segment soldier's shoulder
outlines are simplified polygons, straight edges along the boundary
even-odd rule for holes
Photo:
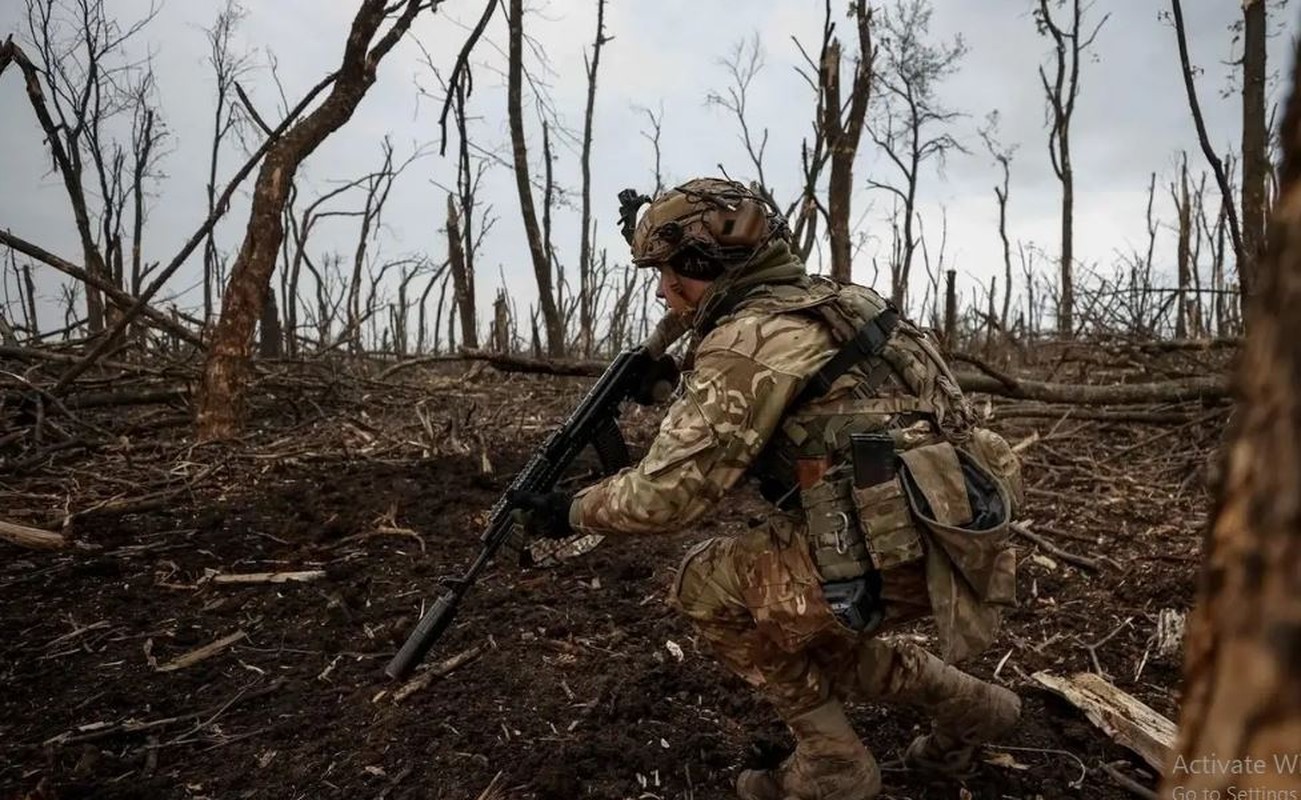
[[[696,364],[700,365],[713,361],[748,361],[795,375],[805,375],[810,365],[824,360],[832,344],[830,334],[816,317],[801,313],[777,313],[761,309],[746,309],[724,320],[700,341],[696,354]]]

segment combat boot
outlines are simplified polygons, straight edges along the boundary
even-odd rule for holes
[[[881,780],[876,761],[852,728],[839,701],[833,698],[814,709],[785,720],[796,741],[796,749],[778,768],[771,770],[745,770],[738,776],[737,793],[740,800],[871,800],[881,792]]]
[[[1014,692],[971,676],[927,653],[920,671],[915,677],[911,689],[898,698],[928,711],[933,720],[931,732],[916,738],[905,751],[904,762],[910,767],[951,777],[967,777],[976,771],[975,755],[978,745],[987,742],[1009,730],[1019,719],[1021,707],[1020,699]]]

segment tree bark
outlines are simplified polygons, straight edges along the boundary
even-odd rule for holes
[[[363,0],[351,26],[342,62],[330,92],[321,105],[289,129],[267,150],[254,190],[248,227],[232,271],[207,359],[197,405],[196,434],[202,440],[227,439],[239,433],[244,419],[244,391],[249,376],[251,339],[264,302],[284,232],[283,211],[297,167],[329,136],[349,119],[374,80],[378,63],[408,28],[422,6],[417,0],[406,0],[399,17],[372,49],[367,50],[385,16],[386,0]]]
[[[457,215],[456,206],[453,196],[449,194],[447,198],[447,236],[449,251],[449,267],[451,271],[455,300],[459,308],[459,316],[461,323],[461,332],[463,347],[478,348],[475,300],[471,293],[462,234]]]
[[[1176,327],[1176,338],[1183,339],[1187,337],[1187,289],[1190,282],[1191,258],[1192,211],[1188,182],[1186,159],[1181,166],[1179,189],[1175,197],[1178,219]]]
[[[1240,266],[1240,277],[1245,292],[1249,295],[1255,283],[1255,266],[1264,243],[1266,192],[1270,169],[1267,152],[1266,110],[1266,0],[1244,0],[1242,4],[1244,19],[1243,37],[1242,112],[1242,184],[1241,189],[1243,262]]]
[[[1186,797],[1239,796],[1266,797],[1265,791],[1301,789],[1301,772],[1279,760],[1296,758],[1301,715],[1301,531],[1301,318],[1296,312],[1301,300],[1301,74],[1296,72],[1281,131],[1284,155],[1276,213],[1269,226],[1267,250],[1260,264],[1258,290],[1252,297],[1252,325],[1235,375],[1240,404],[1226,451],[1226,467],[1207,541],[1198,605],[1188,620],[1181,728],[1175,756],[1163,786],[1168,797],[1178,791]],[[1261,760],[1265,768],[1238,774],[1189,768],[1199,758]]]
[[[851,6],[859,42],[859,56],[855,64],[850,99],[843,118],[840,97],[840,72],[841,50],[839,41],[833,39],[823,55],[820,77],[821,89],[824,96],[822,125],[830,155],[827,218],[831,263],[831,275],[834,280],[848,282],[852,280],[852,244],[850,238],[850,226],[853,167],[864,125],[871,88],[873,56],[870,32],[870,12],[862,0],[855,0]]]
[[[950,350],[956,348],[957,327],[956,270],[947,270],[945,274],[945,304],[944,327],[945,346]]]
[[[523,0],[510,0],[509,29],[508,112],[514,170],[522,217],[538,289],[540,307],[546,328],[548,353],[555,358],[564,354],[564,330],[553,287],[550,262],[539,226],[529,179],[530,171],[527,154],[522,113],[523,51]]]

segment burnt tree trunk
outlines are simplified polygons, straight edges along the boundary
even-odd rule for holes
[[[1266,189],[1270,170],[1267,152],[1266,108],[1266,0],[1244,0],[1242,4],[1244,19],[1243,35],[1242,142],[1242,184],[1241,188],[1243,261],[1240,278],[1244,293],[1250,295],[1255,283],[1255,267],[1263,245],[1266,207]]]
[[[947,270],[945,274],[945,297],[944,332],[945,346],[950,350],[955,349],[957,344],[957,315],[956,270]]]
[[[580,253],[579,258],[580,284],[579,307],[581,351],[584,357],[591,357],[593,348],[596,310],[596,289],[594,284],[591,233],[591,149],[593,120],[598,70],[602,46],[609,40],[604,34],[604,18],[605,0],[597,0],[597,31],[594,41],[591,61],[587,65],[588,86],[585,110],[582,147],[580,162],[582,180]]]
[[[1242,234],[1227,172],[1223,163],[1216,153],[1208,135],[1196,91],[1194,73],[1189,54],[1181,0],[1171,0],[1171,9],[1180,57],[1181,70],[1190,109],[1202,151],[1211,167],[1223,199],[1223,215],[1231,241],[1240,277],[1240,289],[1245,298],[1246,294],[1245,282],[1242,277],[1246,271],[1246,262]]]
[[[282,328],[274,292],[267,289],[265,296],[260,321],[259,355],[264,358],[279,358],[282,354]]]
[[[523,61],[523,0],[510,0],[509,26],[508,113],[516,184],[520,202],[521,212],[538,289],[540,307],[546,329],[548,353],[555,358],[564,354],[564,328],[554,293],[550,261],[538,222],[529,178],[530,172],[524,131],[522,105]]]
[[[266,152],[254,190],[248,228],[234,264],[209,352],[197,401],[196,434],[202,440],[227,439],[239,433],[244,419],[244,394],[250,370],[251,338],[262,310],[284,232],[283,212],[296,169],[326,138],[348,120],[375,79],[377,65],[408,28],[423,5],[417,0],[406,0],[399,17],[372,49],[370,44],[386,15],[386,0],[363,0],[350,29],[343,57],[332,89],[320,106],[285,132]]]
[[[821,123],[830,155],[827,213],[828,236],[830,244],[831,276],[834,280],[848,282],[852,280],[852,251],[850,237],[850,218],[853,181],[852,171],[864,124],[871,87],[872,67],[872,50],[870,34],[870,12],[862,0],[856,0],[851,7],[859,41],[859,56],[855,64],[850,98],[842,118],[840,73],[841,49],[839,41],[833,39],[823,53],[819,76],[823,99]]]
[[[1226,470],[1208,537],[1198,605],[1189,620],[1180,737],[1164,786],[1167,796],[1179,790],[1185,797],[1246,796],[1249,791],[1301,789],[1301,773],[1283,761],[1295,759],[1301,716],[1301,533],[1301,324],[1295,310],[1301,302],[1301,100],[1297,72],[1282,127],[1283,158],[1279,199],[1268,233],[1268,248],[1260,263],[1258,292],[1252,297],[1252,324],[1236,373],[1240,405],[1226,451]],[[1194,758],[1263,760],[1264,770],[1233,774],[1190,767]]]
[[[1192,207],[1189,191],[1186,158],[1181,168],[1179,189],[1174,198],[1178,215],[1177,274],[1176,322],[1176,337],[1182,339],[1187,337],[1187,290],[1190,283],[1191,261]]]
[[[463,237],[453,196],[449,194],[447,198],[447,236],[449,251],[449,262],[453,284],[455,301],[458,307],[461,324],[461,335],[463,346],[474,349],[478,347],[477,332],[477,317],[475,309],[475,299],[472,294]]]

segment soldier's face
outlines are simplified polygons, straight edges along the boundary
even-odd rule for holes
[[[664,301],[674,313],[683,316],[693,314],[705,292],[709,286],[709,282],[678,275],[671,267],[660,267],[660,282],[656,293],[658,298]]]

